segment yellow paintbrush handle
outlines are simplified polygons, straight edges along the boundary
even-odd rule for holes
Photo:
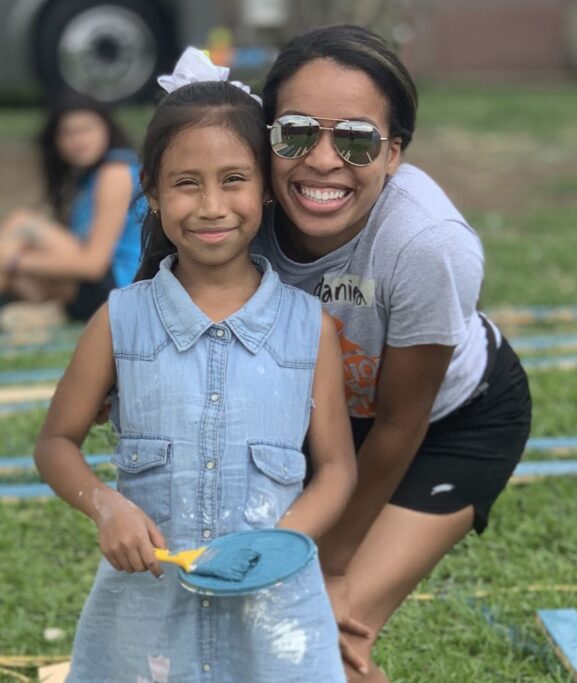
[[[190,571],[191,566],[197,558],[205,552],[206,546],[195,549],[192,549],[173,554],[171,554],[169,550],[165,549],[157,548],[154,549],[155,556],[159,561],[171,563],[178,565],[187,571]]]
[[[178,555],[171,555],[169,550],[165,549],[158,548],[154,548],[154,552],[155,556],[159,561],[177,564],[181,561],[179,560]]]

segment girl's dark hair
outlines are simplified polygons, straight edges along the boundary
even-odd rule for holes
[[[160,102],[149,124],[143,144],[141,180],[144,195],[154,195],[157,189],[162,157],[177,134],[186,128],[196,126],[214,126],[228,128],[242,140],[254,154],[257,164],[261,171],[265,189],[268,185],[270,152],[262,108],[256,100],[241,89],[227,82],[215,81],[194,83],[181,87],[164,97]],[[160,219],[149,210],[142,227],[142,259],[134,281],[152,278],[158,271],[160,261],[166,256],[175,252],[176,248],[164,233]]]
[[[401,148],[406,149],[414,133],[417,104],[417,93],[415,85],[409,73],[389,45],[378,35],[362,27],[353,25],[336,25],[311,30],[293,39],[280,53],[268,74],[263,91],[264,110],[267,122],[271,124],[276,114],[278,93],[281,86],[308,62],[318,59],[328,59],[344,67],[363,71],[370,77],[386,98],[390,106],[390,137],[400,137],[402,141]],[[347,94],[343,92],[343,99],[346,100]],[[322,115],[322,111],[312,113]],[[338,88],[338,82],[333,87]]]
[[[74,184],[78,177],[77,170],[68,163],[61,155],[58,149],[57,141],[58,128],[64,116],[76,112],[87,111],[98,115],[106,126],[108,133],[108,145],[102,156],[92,168],[98,166],[108,151],[113,148],[128,148],[132,147],[126,135],[114,120],[111,114],[104,105],[87,96],[70,92],[61,95],[55,99],[49,109],[46,122],[38,137],[43,175],[48,199],[53,208],[57,218],[62,222],[67,223],[67,213],[71,197],[74,191]]]

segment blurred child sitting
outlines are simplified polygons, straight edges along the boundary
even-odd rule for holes
[[[36,211],[20,209],[13,212],[0,223],[0,296],[5,301],[28,302],[28,305],[6,304],[0,310],[0,329],[20,324],[30,327],[30,316],[36,321],[61,320],[66,316],[74,320],[87,320],[106,299],[111,289],[127,285],[132,281],[140,260],[140,236],[141,220],[146,210],[146,200],[139,195],[139,161],[127,138],[102,104],[80,95],[67,95],[51,111],[39,139],[44,181],[54,217],[50,218]],[[37,306],[43,302],[52,302],[51,306]]]

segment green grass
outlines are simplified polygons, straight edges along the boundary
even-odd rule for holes
[[[486,254],[486,270],[483,291],[483,306],[490,307],[504,302],[512,306],[548,304],[553,305],[577,305],[577,283],[575,261],[577,250],[577,232],[575,225],[576,207],[545,207],[507,217],[497,224],[494,216],[471,217],[471,221],[477,229],[483,241]]]
[[[422,86],[419,91],[418,127],[448,127],[466,129],[473,133],[479,133],[481,145],[483,137],[493,134],[516,137],[521,136],[540,141],[545,149],[551,142],[565,142],[575,147],[577,138],[577,91],[573,84],[562,84],[527,86],[506,85],[474,86],[470,85]]]
[[[562,478],[508,487],[495,506],[487,532],[480,538],[472,534],[454,549],[416,590],[443,596],[427,602],[408,600],[391,619],[375,649],[375,656],[395,683],[569,683],[571,678],[547,645],[535,622],[536,609],[577,607],[577,592],[554,591],[556,584],[576,585],[577,532],[575,513],[577,478]],[[577,233],[575,226],[577,198],[577,168],[566,161],[577,138],[577,90],[564,86],[524,88],[447,87],[422,89],[419,125],[430,138],[439,133],[474,141],[478,148],[497,150],[490,163],[514,164],[516,173],[533,170],[533,165],[561,159],[509,209],[480,211],[477,207],[461,207],[481,235],[486,250],[486,276],[482,298],[483,309],[511,305],[577,305]],[[70,651],[77,616],[90,587],[99,552],[94,525],[57,499],[0,504],[0,585],[9,589],[0,591],[0,654],[52,654]],[[530,380],[534,403],[533,436],[577,435],[577,372],[531,372]],[[0,418],[0,457],[31,452],[45,412],[41,410]],[[33,132],[40,119],[34,110],[12,113],[0,110],[0,141],[25,138]],[[0,370],[64,366],[68,352],[26,354],[13,358],[0,357]],[[85,452],[111,452],[115,439],[110,427],[94,427],[85,444]],[[541,325],[509,329],[510,336],[559,332],[577,333],[577,322]],[[131,109],[120,113],[135,139],[142,135],[149,110]],[[43,630],[51,625],[64,629],[64,639],[53,644],[44,640]],[[477,590],[489,590],[487,598],[473,598]],[[533,453],[528,458],[556,457]],[[537,591],[527,591],[532,584],[543,587]],[[0,682],[12,680],[0,674]]]

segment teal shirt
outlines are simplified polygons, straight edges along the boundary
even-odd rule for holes
[[[109,150],[101,164],[89,172],[79,181],[76,194],[71,206],[69,222],[72,232],[82,240],[87,239],[94,213],[94,204],[96,184],[99,171],[102,165],[108,162],[126,162],[129,167],[132,183],[131,200],[122,231],[114,252],[111,266],[111,270],[117,287],[124,287],[133,281],[140,261],[141,245],[141,226],[148,207],[146,199],[142,195],[139,178],[140,165],[136,153],[129,149],[118,148]]]

